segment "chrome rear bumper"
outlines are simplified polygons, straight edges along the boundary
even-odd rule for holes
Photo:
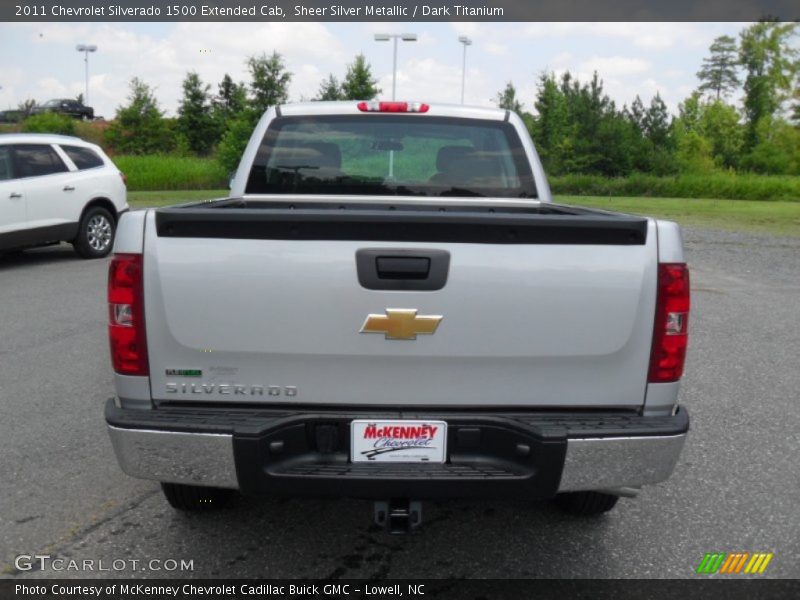
[[[568,439],[567,444],[567,452],[558,491],[601,490],[614,491],[614,488],[633,488],[665,481],[672,473],[677,463],[685,441],[686,434],[679,435],[618,438],[596,438]]]
[[[132,429],[124,429],[109,425],[108,430],[117,459],[123,472],[136,478],[204,486],[238,489],[238,485],[233,452],[232,435]]]
[[[129,427],[119,416],[121,409],[116,408],[112,418],[107,417],[109,434],[121,469],[131,477],[202,486],[254,490],[253,480],[263,476],[267,480],[259,483],[258,492],[280,487],[291,479],[306,479],[311,494],[319,489],[343,495],[357,495],[364,490],[365,479],[376,486],[396,483],[391,474],[372,479],[369,470],[348,468],[347,452],[325,455],[324,460],[313,459],[321,454],[305,449],[297,455],[274,457],[268,447],[276,437],[286,440],[287,429],[262,433],[247,432],[244,436],[249,449],[249,461],[245,457],[246,453],[236,451],[236,433],[216,433],[186,430],[199,428],[195,423],[169,431],[170,423],[154,420],[152,429],[140,420],[137,427]],[[559,491],[602,490],[630,496],[636,492],[630,489],[667,480],[675,468],[685,441],[689,418],[684,413],[678,427],[673,426],[669,435],[659,435],[657,430],[647,435],[601,437],[606,431],[600,428],[600,435],[576,437],[543,429],[538,432],[543,441],[530,444],[531,470],[521,468],[516,475],[518,480],[525,478],[527,487],[515,487],[508,482],[515,477],[512,460],[519,460],[524,468],[526,458],[514,458],[513,446],[521,434],[516,421],[502,436],[517,436],[506,441],[501,436],[500,446],[511,446],[511,455],[498,455],[497,444],[487,449],[479,448],[473,453],[454,453],[452,463],[465,469],[457,473],[431,470],[423,465],[419,479],[437,479],[441,475],[451,479],[454,489],[463,484],[466,495],[480,494],[482,489],[508,489],[510,493],[498,493],[489,495],[509,495],[536,490],[536,481],[547,481],[540,491],[547,496]],[[470,427],[496,426],[502,420],[483,417]],[[402,477],[417,483],[406,464]],[[157,409],[151,411],[123,411],[137,415],[162,412]],[[441,489],[420,487],[423,498],[426,489],[436,496]],[[292,459],[293,469],[281,469],[286,458]],[[304,486],[290,485],[284,492],[295,493]],[[355,484],[350,493],[347,486],[330,485],[339,480],[344,484]],[[236,472],[247,474],[244,486]],[[457,419],[451,419],[450,428],[459,427]],[[498,465],[513,467],[504,474]],[[470,465],[478,465],[474,472],[469,471]],[[254,455],[257,465],[237,463],[252,463]],[[475,479],[467,487],[466,480]],[[286,446],[297,447],[292,441]]]

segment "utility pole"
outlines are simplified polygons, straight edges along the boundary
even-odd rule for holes
[[[90,45],[80,44],[76,46],[76,50],[84,53],[85,71],[85,82],[84,105],[88,106],[89,102],[88,86],[89,84],[89,74],[88,57],[89,53],[97,52],[97,45]]]
[[[462,69],[461,103],[463,106],[465,97],[465,85],[466,63],[466,54],[467,46],[472,45],[472,40],[466,36],[459,36],[458,40],[463,46]]]
[[[417,34],[413,33],[391,34],[378,33],[374,35],[374,41],[388,41],[393,40],[393,64],[392,87],[392,92],[391,99],[396,100],[396,85],[397,63],[398,41],[399,40],[410,42],[417,40]]]

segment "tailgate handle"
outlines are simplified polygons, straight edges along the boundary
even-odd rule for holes
[[[427,279],[430,269],[430,258],[424,257],[381,256],[376,258],[376,267],[378,279]]]
[[[356,251],[356,264],[359,282],[365,288],[375,290],[409,290],[432,291],[442,289],[446,283],[449,269],[450,253],[443,250],[417,250],[382,248],[367,248]]]

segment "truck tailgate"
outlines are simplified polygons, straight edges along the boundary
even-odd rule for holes
[[[380,406],[635,407],[643,404],[654,318],[657,260],[655,224],[649,220],[552,208],[531,211],[443,212],[401,210],[388,215],[374,207],[349,210],[309,206],[305,209],[179,208],[149,212],[145,227],[145,306],[152,395],[156,402],[237,403]],[[389,256],[443,252],[449,255],[446,280],[439,289],[367,289],[359,281],[356,253],[367,248]],[[413,339],[388,339],[385,334],[360,332],[370,314],[386,318],[388,309],[416,310],[419,317],[442,316],[434,334],[421,332]]]

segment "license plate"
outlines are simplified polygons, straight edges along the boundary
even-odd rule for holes
[[[439,421],[405,420],[374,420],[363,419],[351,421],[351,462],[393,462],[406,463],[419,462],[444,463],[446,458],[447,422]]]

